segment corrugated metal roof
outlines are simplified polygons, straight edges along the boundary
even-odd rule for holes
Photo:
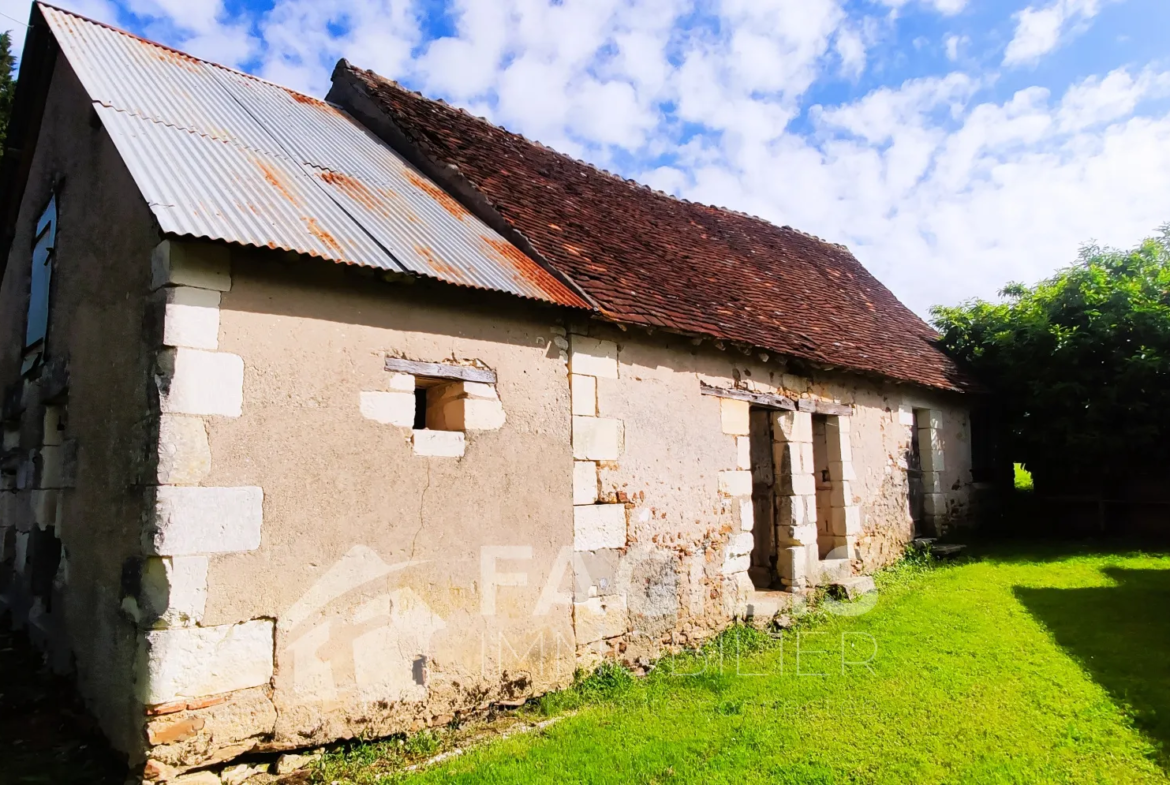
[[[344,263],[409,272],[454,284],[494,290],[570,306],[587,307],[582,299],[541,266],[522,253],[344,113],[319,100],[183,54],[42,3],[39,7],[68,61],[96,105],[99,116],[165,233],[294,251]]]

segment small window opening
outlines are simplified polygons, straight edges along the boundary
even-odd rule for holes
[[[416,377],[414,430],[462,430],[463,426],[462,418],[455,415],[451,404],[459,399],[463,384],[447,380]]]
[[[427,389],[422,387],[416,387],[414,392],[415,400],[415,407],[413,429],[418,430],[426,429],[427,425]]]
[[[31,262],[28,305],[22,374],[26,374],[39,365],[44,358],[49,314],[49,305],[52,269],[55,255],[55,240],[57,225],[57,209],[54,195],[38,218]]]

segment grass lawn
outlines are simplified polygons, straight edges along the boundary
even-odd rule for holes
[[[880,576],[882,593],[871,611],[854,616],[817,614],[775,643],[747,630],[733,630],[705,655],[670,658],[647,678],[636,680],[614,671],[542,700],[534,715],[576,712],[547,729],[488,744],[420,773],[397,775],[387,769],[401,748],[390,742],[359,745],[329,754],[313,777],[319,782],[385,782],[401,776],[412,783],[960,783],[1170,783],[1170,556],[1132,552],[1104,554],[1071,548],[993,550],[958,564],[929,569],[911,564]]]

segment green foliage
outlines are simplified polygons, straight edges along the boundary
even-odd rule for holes
[[[1014,486],[1017,491],[1031,492],[1034,488],[1034,481],[1031,473],[1022,463],[1014,463]]]
[[[11,51],[10,36],[8,32],[0,33],[0,152],[4,149],[15,90],[15,83],[13,76],[16,65],[15,59]]]
[[[931,311],[946,350],[965,362],[1000,395],[1010,459],[1026,464],[1038,477],[1053,475],[1074,476],[1089,469],[1105,482],[1102,472],[1127,472],[1136,462],[1170,457],[1170,317],[1170,223],[1159,234],[1127,252],[1093,245],[1084,248],[1077,263],[1033,287],[1013,283],[1003,290],[1004,302],[971,301],[956,307],[936,307]]]
[[[1170,620],[1158,598],[1170,590],[1170,557],[1138,553],[1101,554],[1075,549],[1008,549],[983,558],[940,564],[919,553],[882,575],[883,590],[873,611],[857,616],[832,616],[813,630],[753,638],[748,628],[735,628],[688,657],[688,668],[656,668],[648,678],[629,680],[611,668],[591,682],[604,699],[580,704],[575,714],[546,729],[481,746],[410,777],[412,783],[773,783],[1167,783],[1170,729]]]

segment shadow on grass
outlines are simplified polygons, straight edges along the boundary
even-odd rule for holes
[[[1059,645],[1085,668],[1133,718],[1134,726],[1148,738],[1156,748],[1154,759],[1165,771],[1170,772],[1170,570],[1138,570],[1107,567],[1103,572],[1116,582],[1117,586],[1063,589],[1015,587],[1015,594],[1033,616],[1051,631]]]

